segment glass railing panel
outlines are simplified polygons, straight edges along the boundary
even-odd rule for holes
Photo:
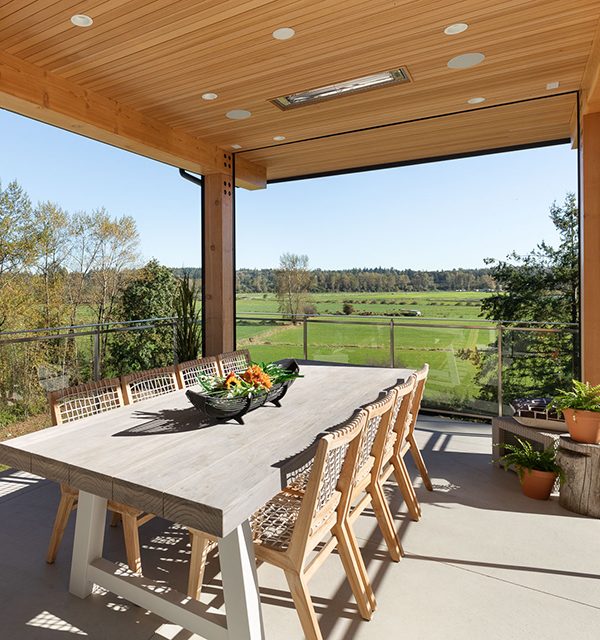
[[[336,321],[315,319],[308,322],[308,356],[311,360],[372,366],[389,367],[391,362],[390,335],[390,325],[384,321],[372,320],[341,319]]]
[[[250,352],[252,360],[258,362],[267,362],[287,358],[302,359],[304,354],[303,347],[303,323],[280,319],[262,318],[252,318],[238,317],[236,325],[237,341],[237,348],[247,348]]]
[[[578,353],[579,349],[579,332],[560,329],[552,329],[545,331],[543,327],[536,331],[520,328],[505,327],[503,331],[502,346],[502,383],[504,410],[510,412],[509,405],[510,401],[517,398],[552,397],[557,389],[570,387],[571,379],[579,377]]]
[[[394,333],[395,355],[395,366],[417,369],[428,363],[430,370],[423,403],[425,408],[484,415],[493,415],[497,413],[498,384],[496,347],[497,341],[495,328],[475,325],[469,328],[430,324],[424,326],[399,324],[395,326]]]

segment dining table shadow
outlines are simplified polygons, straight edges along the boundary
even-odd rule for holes
[[[183,409],[165,409],[157,411],[151,411],[145,412],[140,410],[133,415],[137,418],[146,418],[147,421],[111,435],[114,437],[150,436],[181,433],[209,428],[222,424],[221,423],[201,415],[195,408],[190,407]]]

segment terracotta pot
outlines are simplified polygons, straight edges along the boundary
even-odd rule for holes
[[[596,412],[580,410],[566,409],[563,412],[565,419],[571,438],[579,442],[590,444],[596,444],[600,443],[600,412]]]
[[[558,473],[524,468],[521,480],[521,485],[523,493],[528,497],[540,500],[548,500]]]

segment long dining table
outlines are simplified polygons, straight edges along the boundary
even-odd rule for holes
[[[266,405],[244,416],[244,425],[233,423],[217,424],[204,420],[181,390],[63,425],[56,426],[0,443],[0,463],[78,488],[79,492],[69,590],[81,599],[90,595],[95,584],[207,639],[256,640],[264,635],[249,517],[283,487],[282,464],[309,447],[320,433],[346,420],[356,409],[376,399],[383,390],[408,377],[413,370],[311,363],[301,363],[301,378],[293,384],[279,407]],[[102,557],[107,500],[124,503],[180,524],[199,529],[218,537],[225,612],[213,609],[173,589],[169,589]]]

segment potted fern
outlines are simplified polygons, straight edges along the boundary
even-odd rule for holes
[[[560,390],[554,398],[552,403],[554,407],[563,413],[571,438],[579,442],[591,444],[600,444],[600,385],[593,386],[588,382],[584,383],[573,379],[571,390]]]
[[[528,497],[541,500],[548,500],[557,477],[563,480],[563,473],[556,461],[556,453],[553,445],[542,451],[534,449],[531,443],[517,438],[518,444],[505,444],[501,446],[509,452],[500,458],[506,470],[510,467],[514,467],[519,477],[523,493]]]

